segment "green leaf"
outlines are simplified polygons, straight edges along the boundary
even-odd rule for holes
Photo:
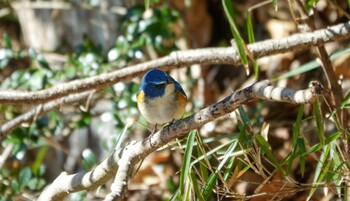
[[[92,150],[88,148],[87,148],[85,149],[84,149],[82,153],[82,157],[87,164],[90,165],[96,165],[97,163],[97,158]]]
[[[319,1],[317,0],[308,0],[305,5],[305,8],[308,12],[314,5],[315,4]]]
[[[187,179],[189,175],[190,166],[194,141],[196,136],[197,130],[194,130],[190,132],[187,139],[186,148],[182,165],[180,177],[180,186],[181,192],[184,192],[185,182]]]
[[[12,49],[12,44],[10,35],[6,32],[4,34],[4,39],[5,47],[8,49]]]
[[[29,54],[32,59],[38,61],[38,62],[42,68],[43,67],[45,69],[49,69],[49,65],[42,53],[36,51],[36,50],[32,48],[31,47],[28,51]]]
[[[33,178],[31,179],[30,179],[27,185],[30,190],[38,190],[42,189],[45,185],[45,180],[40,178]]]
[[[20,186],[17,180],[12,180],[11,183],[11,189],[16,192],[19,192],[20,190]]]
[[[45,58],[43,54],[39,53],[36,55],[36,58],[41,66],[42,67],[46,69],[49,69],[49,65]]]
[[[313,109],[316,122],[317,129],[317,133],[319,138],[319,140],[323,145],[325,144],[324,135],[324,123],[322,115],[321,110],[318,99],[316,99],[313,104]]]
[[[30,168],[28,167],[26,167],[20,171],[18,178],[18,182],[21,188],[25,187],[29,181],[32,177],[32,172]]]

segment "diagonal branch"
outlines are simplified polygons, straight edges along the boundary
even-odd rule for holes
[[[164,70],[169,70],[194,64],[240,64],[240,59],[237,50],[233,47],[226,47],[224,48],[207,48],[191,50],[179,51],[174,52],[167,56],[154,60],[142,63],[108,73],[57,85],[51,88],[34,92],[18,91],[0,91],[0,104],[38,104],[43,103],[74,93],[78,93],[95,89],[99,89],[107,87],[117,82],[127,81],[134,77],[141,75],[152,68],[158,68]],[[320,46],[326,43],[350,38],[350,22],[340,24],[312,32],[296,34],[289,37],[278,39],[274,39],[263,41],[248,45],[249,50],[256,59],[267,56],[286,52],[302,50],[312,46]]]
[[[270,86],[268,81],[261,81],[234,93],[228,96],[221,101],[210,106],[188,117],[175,122],[143,141],[135,141],[130,143],[124,147],[116,150],[106,159],[92,171],[86,173],[82,172],[76,174],[70,175],[63,173],[48,187],[44,190],[38,199],[39,201],[56,200],[61,200],[70,193],[83,190],[96,188],[103,184],[114,176],[116,177],[111,187],[111,192],[106,198],[106,200],[121,200],[125,192],[130,170],[133,166],[158,148],[165,145],[176,138],[184,137],[189,131],[200,128],[201,126],[222,116],[230,113],[240,106],[254,100],[261,99],[279,102],[284,102],[298,104],[311,102],[318,96],[322,94],[324,88],[317,82],[312,82],[312,85],[307,90],[296,90]]]

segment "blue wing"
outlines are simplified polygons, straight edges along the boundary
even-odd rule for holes
[[[187,95],[186,94],[179,83],[176,81],[175,82],[175,87],[178,88],[176,89],[180,91],[183,96],[184,94],[184,96],[186,99],[187,101]]]

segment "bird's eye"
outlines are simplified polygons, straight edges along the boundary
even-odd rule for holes
[[[165,83],[156,83],[158,84],[154,84],[155,88],[160,89],[164,88],[165,87]]]

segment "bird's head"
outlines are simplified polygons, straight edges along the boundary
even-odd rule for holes
[[[172,90],[174,90],[175,85],[175,81],[171,76],[160,70],[154,69],[147,72],[142,79],[141,86],[139,92],[143,91],[144,95],[149,98],[156,98],[165,95]]]

